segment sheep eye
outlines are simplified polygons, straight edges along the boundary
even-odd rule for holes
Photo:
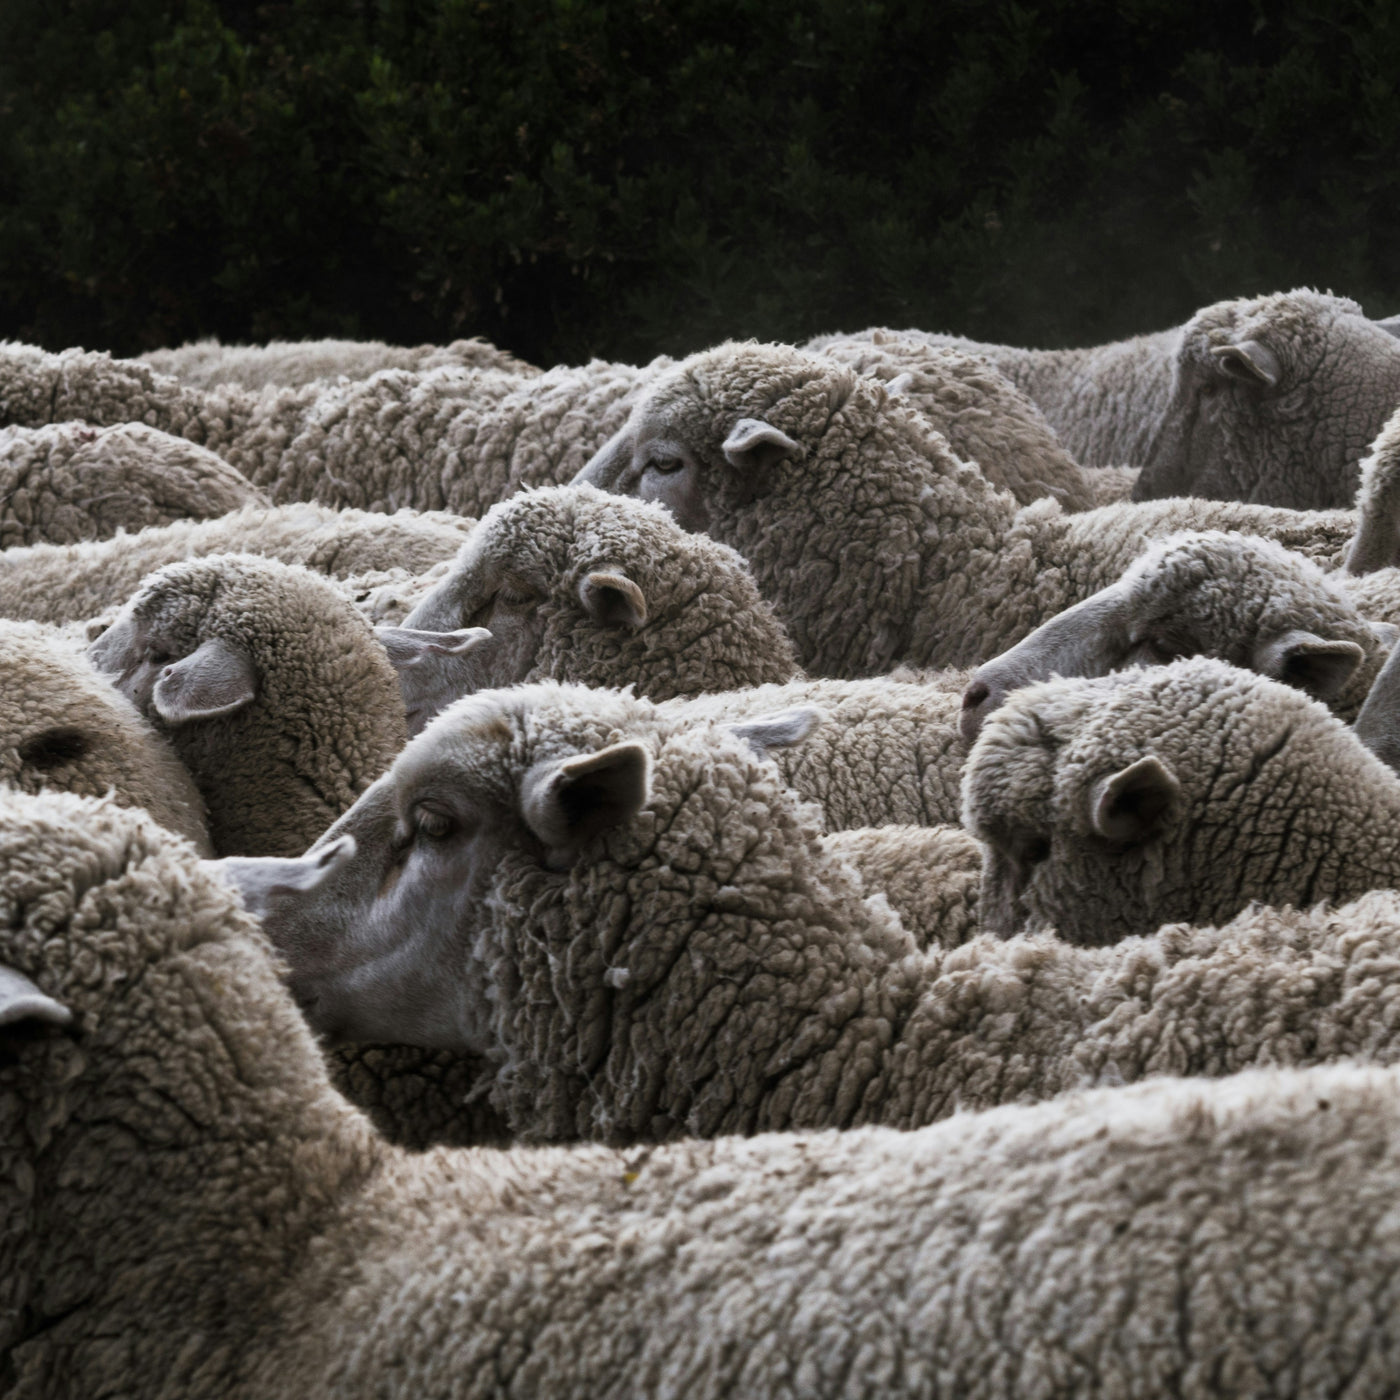
[[[18,751],[22,764],[41,771],[48,771],[82,758],[89,753],[91,746],[87,737],[79,731],[71,728],[58,728],[45,731],[31,738],[19,746]]]
[[[148,661],[155,666],[163,666],[172,662],[176,659],[172,652],[163,648],[155,648],[148,653]]]
[[[414,821],[415,833],[431,841],[440,841],[447,837],[455,828],[455,821],[451,816],[443,812],[428,808],[418,808],[415,812]]]
[[[1014,844],[1014,856],[1021,865],[1027,867],[1043,863],[1050,856],[1050,842],[1048,838],[1040,835],[1024,834]]]
[[[678,457],[654,457],[649,460],[647,466],[649,470],[653,470],[664,475],[679,473],[685,466],[684,460]]]

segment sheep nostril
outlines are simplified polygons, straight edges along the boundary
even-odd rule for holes
[[[990,710],[991,688],[985,681],[973,681],[964,691],[962,699],[962,710],[959,727],[964,740],[969,743],[975,740],[979,732],[985,715]]]
[[[962,700],[962,709],[967,710],[974,709],[981,705],[988,697],[990,693],[990,687],[983,681],[974,681],[965,689]]]

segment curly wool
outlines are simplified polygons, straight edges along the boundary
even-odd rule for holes
[[[1322,705],[1288,687],[1213,660],[1198,658],[1165,667],[1126,671],[1099,678],[1048,681],[1015,692],[988,721],[972,750],[964,775],[964,825],[991,848],[987,874],[1013,906],[1003,927],[1053,927],[1063,938],[1086,943],[1108,942],[1176,919],[1202,923],[1229,918],[1255,900],[1304,906],[1325,898],[1339,901],[1400,882],[1400,780]],[[1149,758],[1163,766],[1180,789],[1141,838],[1112,839],[1095,826],[1098,783]],[[1028,869],[1018,853],[1035,844],[1044,852]],[[991,906],[990,885],[983,884],[983,918]]]
[[[1054,498],[1068,511],[1084,510],[1128,497],[1136,478],[1136,471],[1081,467],[1065,450],[1038,407],[985,357],[949,346],[931,347],[926,341],[883,329],[873,329],[856,338],[825,337],[807,347],[888,384],[902,379],[901,390],[947,440],[955,455],[976,465],[993,485],[1008,491],[1022,505],[1044,497]]]
[[[671,361],[663,357],[644,368],[594,361],[580,368],[558,367],[544,374],[516,375],[492,369],[384,370],[369,379],[255,391],[228,384],[205,391],[192,389],[137,362],[116,360],[103,353],[70,350],[56,356],[10,342],[0,344],[0,423],[40,424],[72,417],[101,425],[138,419],[214,450],[277,503],[307,500],[338,508],[447,510],[472,517],[524,486],[568,481],[624,420],[639,389]]]
[[[203,801],[193,781],[168,744],[109,683],[97,674],[72,642],[38,625],[0,621],[0,671],[6,680],[0,691],[0,782],[27,794],[53,789],[95,797],[110,793],[121,806],[145,809],[165,828],[186,837],[202,855],[211,853]]]
[[[1359,461],[1400,397],[1400,348],[1386,329],[1365,318],[1356,302],[1305,288],[1207,305],[1182,327],[1088,349],[1031,350],[915,331],[894,333],[936,347],[952,347],[987,357],[1041,408],[1054,432],[1079,462],[1094,466],[1136,465],[1142,469],[1133,491],[1138,501],[1182,495],[1256,501],[1302,509],[1345,506],[1355,493]],[[1227,373],[1222,355],[1240,347],[1263,346],[1260,373],[1276,382],[1256,383],[1252,372]],[[889,332],[867,331],[850,337],[826,337],[812,343],[867,340]]]
[[[600,686],[633,685],[639,694],[660,699],[786,680],[799,673],[790,642],[758,591],[741,557],[719,543],[684,532],[662,507],[617,497],[585,485],[528,490],[492,507],[468,539],[446,577],[409,612],[406,626],[446,631],[470,625],[488,626],[498,635],[497,644],[472,653],[475,689],[552,678]],[[580,591],[590,574],[622,575],[640,591],[645,617],[640,621],[600,619],[586,608]],[[500,645],[505,628],[528,632],[529,642],[510,647]]]
[[[898,663],[935,667],[972,665],[1007,648],[1056,613],[1114,581],[1150,541],[1186,529],[1233,529],[1266,536],[1332,567],[1339,566],[1355,525],[1351,512],[1317,512],[1187,499],[1113,505],[1069,516],[1048,499],[1023,508],[950,452],[944,439],[914,407],[848,368],[788,347],[730,344],[691,357],[648,387],[618,438],[578,478],[628,496],[638,494],[644,464],[626,448],[659,435],[685,443],[695,457],[712,536],[740,551],[792,638],[802,665],[816,675],[851,676],[885,673]],[[729,466],[721,446],[744,419],[765,421],[799,444],[798,451],[773,462],[759,482]]]
[[[73,1011],[79,1032],[22,1040],[0,1067],[0,1355],[17,1391],[37,1398],[113,1392],[144,1400],[177,1393],[191,1400],[505,1395],[706,1397],[795,1393],[839,1397],[946,1388],[995,1400],[1057,1390],[1096,1395],[1132,1390],[1217,1396],[1390,1387],[1400,1253],[1394,1225],[1395,1073],[1367,1068],[1257,1072],[1218,1084],[1174,1080],[973,1115],[913,1134],[882,1131],[691,1142],[631,1154],[598,1148],[405,1154],[386,1147],[332,1089],[255,924],[220,885],[147,821],[75,799],[0,797],[0,959]]]
[[[137,357],[142,363],[191,387],[205,389],[226,383],[253,389],[298,386],[320,380],[339,378],[364,379],[386,368],[422,372],[445,367],[494,369],[523,377],[539,373],[536,368],[478,337],[456,340],[444,346],[422,345],[414,347],[392,346],[382,342],[327,339],[289,342],[275,340],[262,345],[225,345],[212,336],[171,349],[153,350]]]
[[[0,430],[0,549],[46,542],[53,544],[107,538],[121,530],[135,530],[185,519],[201,520],[252,505],[266,504],[261,493],[221,457],[182,439],[133,422],[98,430],[81,423],[64,422],[38,428],[9,427]]]
[[[175,523],[101,541],[63,546],[39,545],[0,552],[0,616],[59,623],[95,617],[127,601],[145,576],[166,564],[223,552],[253,553],[300,565],[329,576],[351,580],[373,571],[403,570],[406,575],[418,575],[454,555],[475,522],[445,513],[403,511],[388,515],[300,503],[278,507],[249,507],[211,521]]]
[[[215,555],[169,565],[148,577],[95,648],[105,663],[127,672],[154,647],[178,660],[212,638],[220,638],[250,660],[258,679],[256,698],[233,714],[169,725],[146,696],[141,708],[153,725],[166,735],[195,780],[209,808],[211,841],[218,855],[298,855],[385,770],[407,738],[395,674],[367,622],[333,584],[307,569],[249,555]]]

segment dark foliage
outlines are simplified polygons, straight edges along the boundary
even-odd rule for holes
[[[1374,315],[1400,310],[1400,162],[1400,10],[1360,0],[1045,0],[1041,3],[814,0],[223,0],[5,0],[0,6],[0,334],[56,347],[79,344],[127,353],[211,332],[229,340],[345,333],[411,342],[479,332],[536,361],[678,353],[732,334],[792,339],[829,328],[909,324],[1025,343],[1086,343],[1173,323],[1215,298],[1308,283],[1357,296]]]

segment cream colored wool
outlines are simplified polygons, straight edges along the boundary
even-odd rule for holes
[[[1386,328],[1365,318],[1356,302],[1307,289],[1220,302],[1201,309],[1182,327],[1109,345],[1073,350],[1029,350],[916,332],[864,332],[856,337],[823,337],[815,345],[895,334],[986,356],[1042,409],[1052,429],[1077,460],[1092,467],[1131,464],[1143,468],[1133,494],[1140,500],[1185,495],[1255,501],[1306,509],[1347,506],[1356,492],[1360,459],[1400,400],[1400,345]]]
[[[169,745],[108,682],[94,671],[74,641],[32,623],[0,622],[0,782],[27,794],[52,789],[96,797],[109,793],[123,807],[145,808],[161,825],[187,838],[201,854],[211,854],[202,797]]]
[[[369,378],[257,391],[230,385],[194,390],[135,361],[114,360],[104,353],[71,350],[55,355],[11,342],[0,344],[0,422],[33,426],[70,417],[101,425],[137,419],[210,448],[231,463],[277,504],[306,499],[326,505],[389,512],[406,507],[479,517],[490,505],[525,486],[568,481],[625,418],[639,388],[671,362],[664,357],[643,368],[602,362],[521,375],[491,369],[385,370]]]
[[[1218,1083],[1171,1080],[957,1118],[914,1134],[879,1131],[693,1141],[633,1152],[594,1147],[408,1154],[387,1146],[333,1090],[256,926],[224,888],[150,823],[114,808],[61,796],[0,798],[0,959],[74,1016],[74,1029],[11,1037],[0,1068],[0,1358],[13,1393],[42,1400],[101,1394],[205,1400],[618,1397],[965,1395],[1010,1400],[1036,1394],[1230,1396],[1389,1394],[1400,1347],[1397,1072],[1364,1068],[1257,1072]]]
[[[1014,647],[975,669],[967,698],[968,722],[980,723],[1016,688],[1055,676],[1094,676],[1132,665],[1160,665],[1184,656],[1208,655],[1290,684],[1325,702],[1341,719],[1354,720],[1393,643],[1393,628],[1374,627],[1351,586],[1385,578],[1389,570],[1357,580],[1342,574],[1326,575],[1310,561],[1274,543],[1232,532],[1187,532],[1152,546],[1115,582],[1041,626]]]
[[[69,421],[38,428],[0,427],[0,549],[45,542],[56,544],[109,537],[117,532],[188,519],[202,520],[250,505],[265,504],[263,496],[238,471],[214,453],[137,422],[101,429]]]
[[[1400,885],[1400,780],[1324,707],[1291,688],[1213,660],[1198,659],[1091,679],[1055,680],[1017,690],[987,722],[964,772],[964,825],[989,847],[980,907],[983,926],[1005,933],[1026,927],[1053,927],[1062,938],[1085,943],[1107,942],[1178,919],[1201,923],[1228,919],[1254,901],[1303,906],[1322,899],[1345,901],[1372,889]],[[1119,774],[1127,784],[1121,812],[1110,803]]]
[[[298,855],[385,770],[407,738],[395,675],[366,620],[330,581],[303,568],[249,555],[217,555],[168,565],[150,576],[90,651],[95,664],[113,675],[159,732],[164,733],[192,775],[207,803],[213,848],[218,855]],[[172,723],[162,717],[154,691],[162,672],[215,638],[247,663],[255,677],[255,698],[232,714]]]
[[[1051,935],[968,938],[967,915],[975,899],[965,843],[951,837],[943,927],[902,928],[891,904],[924,919],[936,902],[872,888],[881,846],[819,837],[813,814],[741,740],[718,725],[679,725],[658,708],[624,695],[545,685],[471,697],[438,718],[318,844],[354,834],[358,852],[333,883],[284,898],[267,912],[266,929],[288,960],[291,986],[318,1030],[334,1040],[372,1016],[399,1041],[431,1043],[496,1065],[489,1100],[517,1136],[533,1140],[599,1139],[622,1142],[872,1123],[911,1129],[964,1109],[1049,1097],[1084,1084],[1164,1073],[1224,1074],[1253,1064],[1311,1064],[1350,1055],[1400,1059],[1400,896],[1377,893],[1342,911],[1249,910],[1224,928],[1172,927],[1103,948],[1077,947]],[[647,750],[650,775],[645,804],[582,844],[571,865],[552,858],[529,825],[532,796],[560,763],[632,743]]]
[[[124,604],[146,575],[167,564],[222,552],[255,553],[350,581],[374,571],[402,570],[392,577],[405,581],[455,554],[475,522],[439,512],[381,514],[298,503],[280,507],[243,509],[209,522],[179,522],[104,541],[65,546],[39,545],[0,552],[0,615],[55,623],[90,618]]]
[[[789,640],[756,587],[741,557],[722,545],[683,531],[664,509],[579,485],[526,491],[493,506],[467,540],[447,574],[408,614],[407,627],[445,631],[475,625],[491,628],[494,641],[472,651],[463,678],[474,689],[552,678],[605,686],[633,685],[639,693],[656,699],[788,680],[799,672]],[[588,595],[591,587],[608,590],[597,600]]]
[[[959,827],[888,825],[834,832],[822,838],[821,845],[826,854],[842,857],[854,867],[868,896],[883,894],[919,948],[956,946],[969,940],[978,933],[976,911],[982,868],[982,846]]]
[[[364,379],[383,369],[400,369],[420,372],[447,367],[498,369],[518,376],[539,373],[535,368],[480,338],[460,339],[443,346],[421,345],[414,347],[392,346],[382,342],[328,339],[293,341],[272,341],[262,345],[224,345],[216,338],[206,338],[173,348],[150,351],[136,358],[161,374],[170,376],[191,387],[206,389],[222,384],[237,384],[247,388],[298,386],[320,380],[337,378]]]
[[[1334,568],[1341,563],[1355,524],[1351,513],[1293,511],[1241,503],[1180,500],[1119,504],[1068,516],[1048,499],[1023,508],[950,452],[943,438],[909,402],[828,359],[783,347],[735,343],[693,356],[649,385],[623,429],[596,456],[578,479],[619,493],[666,501],[687,525],[739,550],[791,636],[802,666],[816,675],[853,676],[884,673],[900,662],[933,667],[970,665],[995,655],[1060,611],[1114,581],[1151,541],[1185,529],[1233,529],[1266,536]]]
[[[1132,471],[1082,467],[1066,452],[1038,407],[985,357],[951,347],[932,347],[924,340],[875,329],[865,337],[828,340],[821,345],[821,353],[898,388],[946,438],[955,455],[978,466],[990,483],[1009,492],[1022,505],[1043,497],[1055,498],[1067,511],[1085,510],[1129,496],[1137,474]]]

